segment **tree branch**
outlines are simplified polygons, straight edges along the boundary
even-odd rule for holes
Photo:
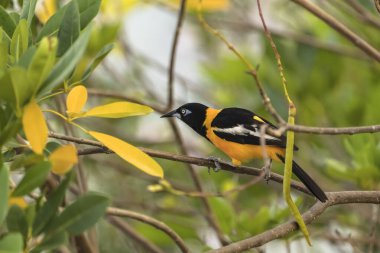
[[[154,150],[140,147],[142,151],[153,157],[165,159],[175,161],[202,166],[210,168],[215,168],[216,166],[214,161],[209,159],[190,156],[170,153],[168,152]],[[50,132],[48,137],[57,139],[64,140],[80,144],[84,144],[88,145],[95,146],[95,148],[89,148],[78,150],[78,155],[103,154],[109,154],[113,153],[112,151],[103,146],[100,142],[58,134],[56,133]],[[222,170],[227,171],[238,174],[242,174],[254,176],[261,176],[262,170],[257,168],[245,166],[240,166],[236,167],[228,163],[223,161],[219,161]],[[293,180],[291,184],[292,188],[305,193],[311,195],[311,194],[304,185],[299,182]],[[272,172],[270,176],[269,180],[280,183],[282,183],[284,178],[280,175]]]
[[[156,253],[164,253],[164,251],[162,250],[157,246],[136,232],[130,225],[119,218],[114,217],[109,215],[108,220],[109,222],[125,234],[130,237],[136,242],[140,244],[147,252]]]
[[[379,62],[380,62],[380,52],[366,41],[358,35],[352,31],[346,26],[329,14],[310,1],[306,0],[290,0],[306,9],[322,20],[349,40],[369,56]]]
[[[162,231],[170,237],[177,245],[181,250],[183,253],[187,253],[190,252],[189,250],[180,236],[173,230],[164,223],[149,216],[145,215],[135,212],[123,209],[113,207],[109,207],[107,210],[107,214],[109,215],[121,217],[126,217],[141,221],[142,222],[152,226]]]
[[[303,214],[303,218],[306,224],[310,223],[317,219],[326,209],[332,206],[337,205],[353,203],[369,203],[380,204],[380,191],[343,191],[341,192],[333,192],[327,193],[328,197],[328,201],[324,203],[318,202],[314,205],[307,211]],[[298,229],[297,224],[293,221],[291,221],[280,225],[270,230],[264,232],[255,236],[236,242],[224,247],[217,249],[209,251],[208,253],[236,253],[245,251],[252,248],[258,247],[276,239],[281,238]]]
[[[174,84],[173,86],[174,78],[174,73],[175,61],[176,53],[179,37],[181,30],[185,14],[186,8],[186,0],[181,0],[177,23],[175,32],[172,44],[171,51],[170,60],[170,64],[168,70],[168,101],[166,109],[168,110],[172,108],[174,103]]]

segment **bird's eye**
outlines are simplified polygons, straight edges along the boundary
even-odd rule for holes
[[[181,109],[181,114],[184,115],[186,114],[186,109]]]

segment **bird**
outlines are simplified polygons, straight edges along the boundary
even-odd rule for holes
[[[260,143],[260,128],[265,124],[274,129],[279,129],[267,120],[251,111],[241,108],[233,107],[221,109],[217,109],[209,107],[200,103],[187,103],[174,110],[162,115],[161,118],[175,117],[179,119],[194,130],[198,134],[205,138],[228,156],[230,157],[234,166],[241,166],[242,163],[247,162],[253,159],[263,159],[263,148]],[[286,136],[282,135],[278,137],[265,133],[264,137],[265,141],[265,149],[269,159],[280,162],[285,163]],[[325,203],[328,199],[325,193],[317,183],[293,160],[292,165],[292,171],[297,177],[317,199]],[[293,149],[298,150],[296,146]]]

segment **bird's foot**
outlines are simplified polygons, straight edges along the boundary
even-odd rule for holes
[[[265,174],[264,177],[265,180],[267,184],[268,184],[271,177],[271,172],[272,160],[269,160],[265,162],[265,164],[262,169],[263,169]]]
[[[208,160],[212,161],[214,163],[215,167],[213,167],[213,171],[215,172],[219,172],[217,171],[221,170],[220,159],[216,157],[211,157],[213,156],[209,157],[208,156]],[[208,167],[208,172],[210,175],[210,171],[211,167],[212,166]]]

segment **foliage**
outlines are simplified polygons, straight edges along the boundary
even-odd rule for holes
[[[204,192],[200,193],[186,164],[164,159],[156,161],[138,147],[170,152],[174,157],[184,149],[193,156],[226,158],[222,153],[178,122],[179,134],[183,140],[182,147],[171,124],[159,118],[159,114],[166,112],[167,64],[180,1],[92,0],[28,0],[18,1],[0,0],[0,252],[53,252],[58,249],[75,252],[78,241],[86,241],[101,252],[150,252],[146,245],[158,246],[163,252],[181,252],[171,238],[151,225],[128,219],[122,220],[128,227],[115,226],[104,218],[110,205],[151,216],[166,224],[182,238],[191,252],[203,252],[221,246],[217,232],[209,220],[214,220],[222,235],[229,241],[238,241],[259,234],[291,219],[291,214],[281,195],[281,186],[271,181],[251,184],[251,176],[225,172],[210,173],[203,167],[194,169]],[[373,61],[321,20],[288,1],[263,1],[265,17],[281,57],[288,83],[289,94],[297,107],[296,124],[335,127],[369,125],[380,123],[380,108],[379,64]],[[174,82],[175,106],[187,102],[200,102],[217,108],[230,107],[247,108],[272,121],[265,109],[258,91],[244,64],[219,40],[198,23],[196,15],[198,0],[187,0],[186,18],[178,44]],[[367,134],[351,136],[321,136],[295,133],[295,142],[300,149],[293,157],[326,191],[356,190],[380,191],[380,148],[378,134]],[[258,76],[274,107],[286,118],[287,108],[273,51],[255,20],[258,15],[256,1],[203,0],[204,17],[234,45],[257,70]],[[371,235],[379,235],[378,206],[333,206],[308,227],[313,244],[308,252],[343,250],[356,247],[365,252],[380,250],[377,243],[371,246]],[[368,22],[368,16],[379,21],[379,15],[369,1],[357,1],[367,14],[367,20],[345,2],[335,1],[322,6],[375,47],[380,44],[378,26]],[[267,251],[285,252],[289,242],[293,252],[307,246],[298,232],[265,245]],[[291,189],[301,213],[309,209],[315,199]],[[81,140],[92,141],[92,147],[69,140],[52,140],[52,132]],[[283,166],[274,162],[272,171],[283,174]],[[262,168],[262,161],[254,161],[248,165]],[[145,244],[137,240],[136,235],[145,239]],[[100,156],[82,154],[106,153]]]

